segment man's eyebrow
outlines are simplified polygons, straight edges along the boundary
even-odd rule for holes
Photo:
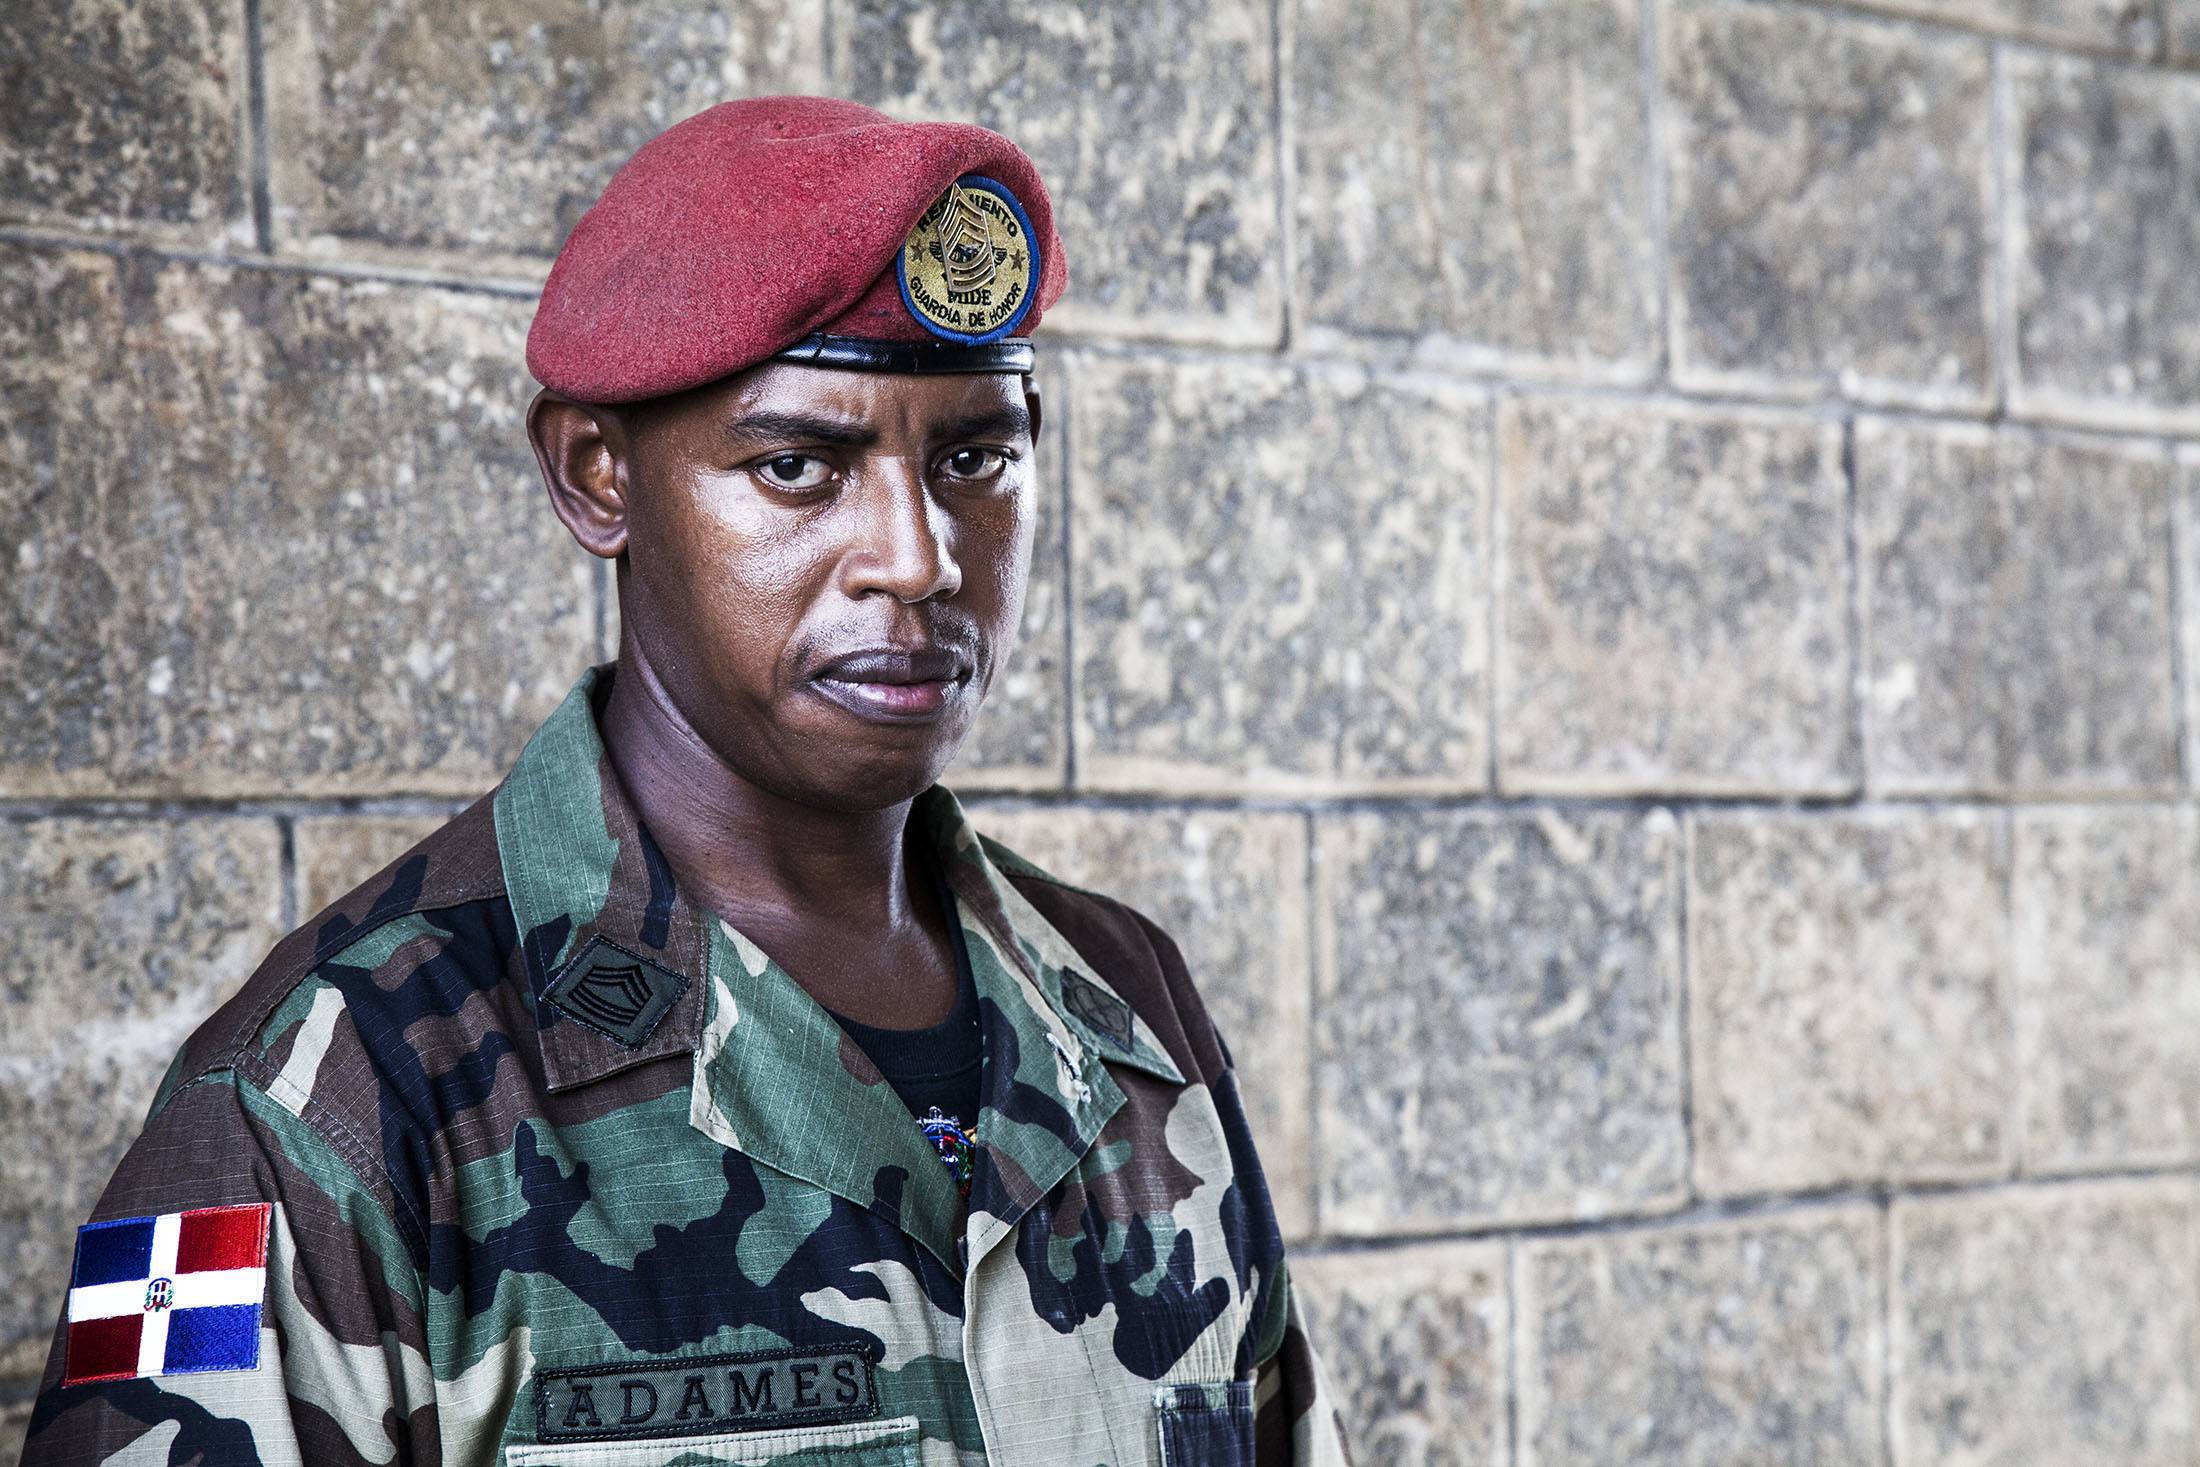
[[[804,442],[859,447],[872,443],[878,436],[876,428],[839,419],[765,410],[744,414],[726,423],[727,432],[744,439],[777,442]]]
[[[1022,404],[1005,404],[999,407],[948,420],[935,426],[932,436],[941,441],[1027,436],[1030,430],[1030,416]]]

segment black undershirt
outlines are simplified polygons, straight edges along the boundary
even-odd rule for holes
[[[920,1124],[935,1111],[956,1124],[966,1137],[975,1131],[981,1100],[983,1046],[977,994],[965,940],[952,893],[929,861],[925,865],[951,938],[957,982],[953,1009],[941,1023],[916,1030],[869,1025],[828,1009],[847,1034],[863,1049]],[[967,1182],[966,1167],[956,1180]]]

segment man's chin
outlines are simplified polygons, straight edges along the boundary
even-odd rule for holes
[[[781,796],[820,808],[852,813],[885,809],[907,801],[937,782],[959,753],[971,725],[967,711],[961,710],[935,721],[882,723],[851,717],[806,719],[787,741],[781,767],[798,776],[794,788],[779,789]]]
[[[850,814],[867,813],[888,809],[911,800],[936,783],[952,760],[952,753],[918,767],[870,767],[837,779],[820,771],[820,777],[802,789],[786,792],[793,798],[812,807]]]

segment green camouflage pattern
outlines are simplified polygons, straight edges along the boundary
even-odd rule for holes
[[[751,940],[684,899],[605,761],[592,709],[607,680],[588,673],[495,791],[281,943],[238,995],[186,1044],[93,1220],[260,1200],[275,1203],[259,1368],[63,1386],[65,1321],[30,1426],[25,1462],[674,1464],[1090,1464],[1344,1462],[1342,1430],[1293,1300],[1276,1222],[1225,1052],[1169,938],[1129,907],[1060,882],[972,831],[952,794],[935,786],[912,809],[956,896],[979,998],[986,1057],[968,1203],[894,1091],[834,1020]],[[652,994],[653,1022],[586,1023],[552,985],[614,949],[626,992]]]

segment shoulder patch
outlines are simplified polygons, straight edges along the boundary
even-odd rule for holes
[[[1078,1018],[1125,1049],[1132,1048],[1134,1037],[1132,1011],[1126,1002],[1072,969],[1065,968],[1060,971],[1064,1005]]]
[[[258,1365],[271,1204],[260,1203],[208,1208],[89,1224],[79,1229],[67,1307],[64,1385],[172,1374],[251,1370]]]
[[[583,946],[551,982],[546,991],[547,1001],[570,1017],[630,1048],[639,1048],[685,990],[686,978],[599,935]]]

